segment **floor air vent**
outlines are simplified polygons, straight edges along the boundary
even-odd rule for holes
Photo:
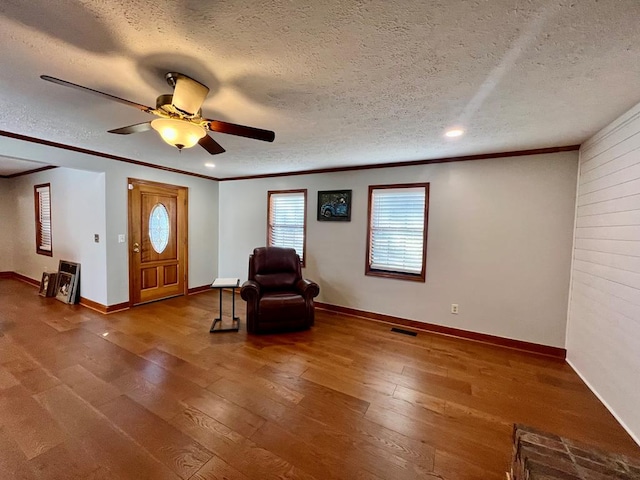
[[[411,336],[417,336],[417,332],[413,331],[411,331],[399,328],[394,327],[390,329],[393,332],[399,333]]]

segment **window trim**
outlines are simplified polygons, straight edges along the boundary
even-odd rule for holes
[[[267,208],[267,246],[273,246],[271,243],[271,205],[272,205],[271,201],[272,195],[283,194],[302,193],[304,198],[304,208],[303,231],[303,254],[301,262],[301,267],[305,267],[307,255],[306,241],[307,235],[307,189],[291,189],[287,190],[272,190],[268,191]]]
[[[49,182],[45,184],[39,184],[34,186],[34,195],[35,217],[35,227],[36,253],[38,254],[53,257],[52,224],[51,193],[51,186]],[[50,225],[49,236],[51,240],[51,250],[45,250],[41,248],[42,232],[42,225],[40,219],[40,195],[38,189],[47,188],[49,195],[49,223]]]
[[[426,283],[426,277],[427,242],[428,234],[428,225],[429,197],[430,183],[425,183],[392,184],[382,185],[369,185],[368,202],[367,229],[367,240],[365,264],[365,276],[371,276],[389,278]],[[422,261],[421,272],[417,274],[372,268],[370,260],[371,256],[371,240],[372,230],[371,226],[372,222],[373,193],[375,190],[392,189],[401,189],[404,188],[425,188],[425,202],[424,219],[423,242]]]

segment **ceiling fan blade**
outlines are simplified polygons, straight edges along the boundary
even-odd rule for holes
[[[151,122],[146,122],[119,128],[117,129],[109,130],[108,133],[118,134],[123,135],[135,133],[139,133],[147,131],[151,129]]]
[[[151,113],[153,108],[130,101],[119,97],[96,90],[76,84],[70,82],[46,75],[41,75],[40,78],[47,81],[61,85],[74,88],[98,95],[138,109],[147,113]]]
[[[173,72],[169,72],[166,76],[169,84],[174,86],[174,90],[172,104],[178,110],[187,115],[192,116],[196,115],[199,111],[209,91],[208,87],[185,75]]]
[[[204,149],[208,151],[209,154],[213,155],[217,154],[224,153],[226,150],[212,138],[208,134],[203,137],[198,142]]]
[[[208,127],[211,131],[245,137],[262,141],[273,142],[275,138],[275,133],[272,131],[255,128],[221,121],[204,119],[208,122]]]

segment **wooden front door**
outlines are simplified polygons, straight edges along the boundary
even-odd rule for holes
[[[134,179],[129,179],[129,229],[130,303],[134,305],[179,295],[187,294],[187,188]]]

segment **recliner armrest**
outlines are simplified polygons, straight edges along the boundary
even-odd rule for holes
[[[246,301],[253,301],[257,300],[260,296],[260,287],[258,283],[252,280],[248,280],[242,284],[241,291],[240,291],[242,299]]]
[[[295,286],[298,291],[306,298],[310,299],[315,297],[319,295],[319,285],[313,281],[309,280],[303,278],[297,281]]]

